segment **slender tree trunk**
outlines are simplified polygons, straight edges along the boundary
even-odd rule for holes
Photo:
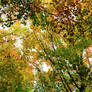
[[[83,84],[82,83],[80,89],[79,87],[80,92],[85,92],[85,85]]]

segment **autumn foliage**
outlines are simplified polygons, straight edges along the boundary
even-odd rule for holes
[[[0,23],[3,29],[0,29],[0,92],[75,92],[91,92],[92,90],[92,26],[92,1],[90,0],[0,0]]]

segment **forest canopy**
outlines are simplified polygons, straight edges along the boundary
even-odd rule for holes
[[[92,90],[92,1],[90,0],[0,0],[0,28],[1,26],[0,33],[0,92],[91,92]]]

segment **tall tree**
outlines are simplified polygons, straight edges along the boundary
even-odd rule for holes
[[[91,38],[92,32],[92,27],[91,29],[92,21],[92,9],[91,11],[92,5],[92,1],[90,0],[52,0],[48,1],[44,0],[9,0],[9,3],[8,0],[1,0],[1,16],[6,16],[6,19],[0,18],[0,20],[3,26],[9,26],[18,20],[22,20],[20,22],[25,24],[27,19],[29,19],[31,24],[30,28],[34,31],[33,32],[27,31],[22,35],[22,33],[20,36],[23,41],[23,52],[25,56],[26,57],[30,60],[30,56],[32,56],[30,63],[33,64],[39,73],[38,73],[37,83],[36,87],[36,91],[41,92],[48,91],[52,90],[57,92],[62,90],[67,92],[71,92],[75,90],[80,92],[89,91],[91,90],[91,78],[92,80],[91,72],[91,65],[89,65],[90,67],[86,66],[83,61],[87,62],[86,58],[84,61],[83,56],[83,51],[88,48],[92,42],[92,36]],[[40,65],[42,61],[46,62],[51,68],[50,72],[46,73],[41,72],[41,71],[38,66]],[[19,31],[21,33],[20,28]],[[39,77],[40,79],[39,81],[38,79]],[[45,84],[47,83],[48,85]],[[41,88],[42,90],[39,89]]]

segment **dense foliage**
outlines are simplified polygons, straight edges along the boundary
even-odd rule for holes
[[[0,32],[0,84],[0,88],[1,92],[28,92],[32,91],[31,88],[35,92],[75,92],[73,91],[80,92],[91,92],[92,90],[92,62],[88,59],[92,57],[92,51],[88,49],[90,45],[91,47],[92,41],[92,26],[91,28],[92,22],[92,1],[90,0],[0,0],[0,22],[3,27],[7,26],[8,27],[9,27],[8,31],[2,30]],[[50,67],[48,71],[46,72],[42,70],[43,63],[45,63]],[[16,44],[20,44],[20,46],[16,46]],[[29,26],[29,28],[26,28],[26,25]],[[18,41],[22,43],[17,43]]]

